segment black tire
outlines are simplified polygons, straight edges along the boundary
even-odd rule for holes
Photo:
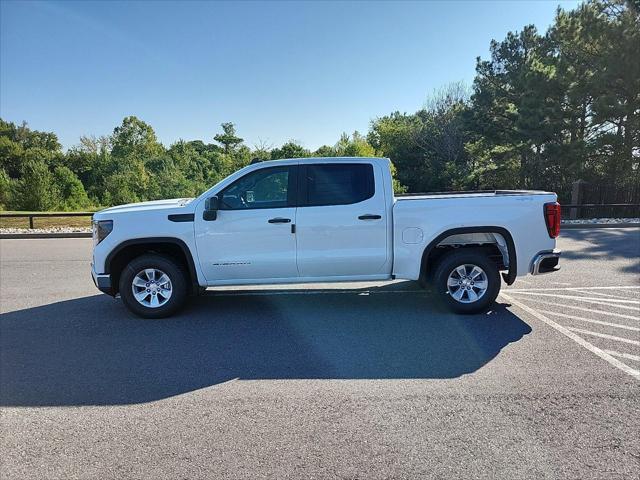
[[[143,318],[154,319],[167,317],[175,313],[184,306],[187,296],[188,287],[187,276],[183,268],[171,258],[155,254],[146,254],[132,260],[124,269],[120,275],[119,288],[120,295],[126,307],[133,313]],[[169,278],[171,286],[171,295],[163,305],[155,307],[142,305],[134,296],[132,285],[137,274],[146,269],[156,269],[166,274]]]
[[[497,265],[481,250],[473,248],[461,248],[450,252],[441,258],[434,272],[434,287],[439,298],[449,309],[457,313],[472,314],[484,312],[493,304],[500,290],[501,281]],[[467,265],[466,271],[472,271],[469,266],[476,266],[482,269],[487,283],[487,287],[483,294],[475,301],[470,298],[474,293],[477,297],[481,290],[474,285],[469,285],[460,287],[456,286],[449,288],[448,283],[449,278],[458,267]],[[463,292],[460,301],[454,298],[460,288],[465,289],[467,288],[472,291],[468,293]],[[470,303],[462,303],[465,301]]]

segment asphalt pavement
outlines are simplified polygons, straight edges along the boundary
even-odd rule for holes
[[[0,477],[4,479],[243,478],[603,478],[638,478],[640,458],[640,229],[594,229],[564,231],[558,245],[564,251],[561,272],[520,279],[500,296],[495,309],[483,315],[458,316],[443,310],[413,282],[337,284],[211,290],[174,318],[157,321],[141,320],[128,313],[119,301],[97,292],[90,279],[91,239],[0,240]]]

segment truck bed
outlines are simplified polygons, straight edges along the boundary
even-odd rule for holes
[[[556,195],[552,192],[520,190],[481,191],[420,193],[395,197],[395,202],[392,209],[393,217],[394,275],[400,278],[414,278],[420,264],[414,259],[421,258],[424,248],[445,233],[460,234],[484,232],[500,233],[507,244],[507,236],[514,244],[518,277],[530,273],[532,261],[540,251],[552,251],[555,247],[555,239],[550,237],[544,220],[544,203],[556,202]]]
[[[395,198],[400,201],[405,200],[444,199],[442,198],[462,198],[485,197],[510,196],[533,195],[548,195],[552,193],[550,192],[534,190],[479,190],[477,191],[460,191],[438,192],[417,193],[397,194],[396,193]]]

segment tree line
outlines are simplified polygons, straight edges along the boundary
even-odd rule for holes
[[[504,40],[491,42],[489,59],[477,58],[475,78],[471,87],[455,82],[433,93],[422,108],[414,113],[395,112],[372,120],[368,133],[343,134],[337,142],[311,151],[292,140],[276,148],[265,145],[248,146],[238,134],[233,123],[224,123],[208,144],[201,140],[180,140],[165,148],[157,139],[152,127],[134,116],[124,118],[110,136],[82,136],[78,145],[64,152],[54,133],[31,130],[26,123],[19,125],[0,119],[0,207],[15,210],[77,210],[161,198],[194,197],[252,160],[324,156],[387,156],[394,164],[395,191],[419,192],[476,189],[539,188],[556,191],[564,202],[570,198],[571,184],[577,179],[626,187],[640,182],[640,13],[634,3],[621,0],[590,0],[569,11],[558,9],[553,25],[543,35],[530,25],[517,32],[509,32]]]

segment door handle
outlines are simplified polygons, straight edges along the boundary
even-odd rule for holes
[[[360,215],[358,218],[358,219],[363,220],[377,220],[382,218],[381,215],[365,214],[367,215]]]
[[[281,218],[277,217],[279,218],[273,218],[268,220],[268,223],[273,223],[271,224],[278,223],[290,223],[291,221],[291,219],[287,218]]]

